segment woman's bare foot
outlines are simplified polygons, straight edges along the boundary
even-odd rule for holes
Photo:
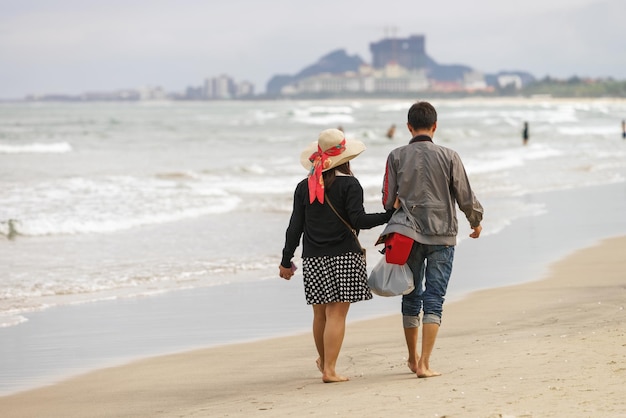
[[[324,383],[335,383],[349,381],[349,378],[344,376],[338,375],[326,375],[324,374],[322,379]]]
[[[429,369],[425,369],[427,370],[418,370],[416,373],[417,377],[420,378],[428,378],[432,377],[441,376],[441,373],[433,371]]]
[[[321,358],[317,358],[316,363],[318,369],[322,374],[323,372],[323,366]]]
[[[411,361],[407,361],[407,366],[413,373],[417,373],[418,368],[417,363],[418,362],[412,363]]]

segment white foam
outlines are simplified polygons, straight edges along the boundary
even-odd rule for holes
[[[192,182],[181,185],[178,177],[171,179],[117,176],[98,179],[75,178],[44,181],[25,187],[9,187],[0,192],[0,220],[13,219],[15,228],[18,234],[31,236],[88,233],[107,233],[145,225],[164,223],[216,213],[230,212],[240,203],[241,198],[226,191],[222,185],[214,185],[210,178],[200,182]],[[7,233],[7,220],[0,224],[0,229]]]
[[[34,143],[14,145],[16,144],[0,144],[0,153],[10,154],[31,153],[48,153],[53,154],[64,153],[68,153],[72,151],[72,147],[68,142],[50,143],[44,143],[34,142]]]
[[[266,256],[246,259],[236,258],[222,258],[186,264],[170,271],[163,271],[159,266],[145,267],[133,273],[122,268],[99,272],[97,278],[87,274],[82,274],[75,268],[70,278],[65,271],[50,271],[46,278],[11,275],[3,280],[3,286],[0,290],[0,328],[18,325],[28,320],[22,314],[29,312],[40,311],[56,306],[91,303],[100,301],[151,296],[185,288],[212,287],[259,279],[255,272],[262,271],[275,267],[276,259]]]
[[[397,103],[388,103],[378,106],[378,110],[382,112],[402,112],[403,114],[407,112],[407,111],[410,107],[412,103],[408,102],[401,102]]]
[[[0,313],[0,328],[4,328],[9,327],[16,326],[23,323],[28,321],[28,319],[21,315],[8,314]]]
[[[353,109],[349,106],[316,106],[318,105],[309,107],[306,111],[311,114],[353,114]]]
[[[354,123],[353,110],[351,106],[310,106],[305,108],[297,108],[292,111],[294,121],[305,124],[316,125],[325,125],[328,127],[336,127],[333,125],[342,124],[349,124]]]
[[[354,119],[352,116],[344,114],[330,114],[328,115],[311,115],[294,117],[295,121],[305,124],[314,125],[322,125],[327,126],[334,127],[335,124],[350,124],[354,123]]]

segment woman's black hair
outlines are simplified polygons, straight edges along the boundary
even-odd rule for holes
[[[326,171],[321,175],[323,175],[324,185],[326,189],[330,189],[335,180],[336,176],[335,171],[338,171],[344,174],[349,175],[354,175],[351,171],[349,161],[348,161],[332,169]]]

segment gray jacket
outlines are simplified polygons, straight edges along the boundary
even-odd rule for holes
[[[394,149],[388,156],[383,186],[383,204],[386,210],[392,208],[397,195],[401,203],[401,208],[396,211],[381,235],[396,232],[410,237],[419,243],[435,245],[456,245],[456,237],[458,230],[458,223],[456,215],[456,204],[465,215],[472,228],[480,225],[483,217],[483,208],[472,191],[465,169],[459,156],[455,151],[433,143],[428,136],[417,136],[407,145]]]

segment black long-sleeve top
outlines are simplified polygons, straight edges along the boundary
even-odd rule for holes
[[[290,267],[295,250],[299,244],[301,236],[303,236],[302,257],[333,256],[350,252],[359,253],[361,249],[352,233],[332,210],[326,201],[322,204],[316,200],[311,204],[309,200],[308,181],[305,179],[298,184],[294,193],[293,209],[288,227],[286,231],[286,239],[281,262],[282,267]],[[387,223],[394,211],[394,209],[379,213],[366,214],[363,204],[363,190],[358,180],[354,176],[337,175],[331,187],[326,190],[327,196],[339,214],[357,230],[368,229]]]

